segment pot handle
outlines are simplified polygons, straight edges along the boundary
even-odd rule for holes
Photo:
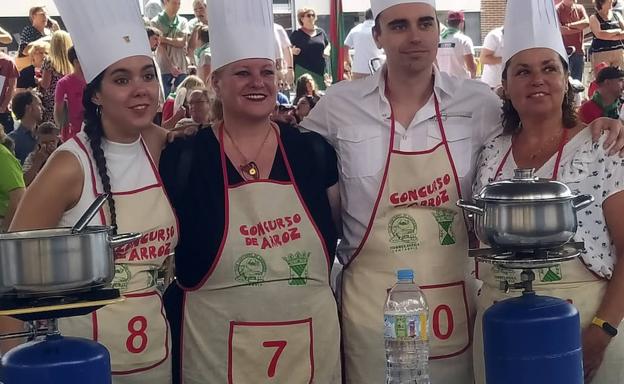
[[[591,204],[594,200],[594,196],[587,194],[583,194],[585,195],[581,195],[575,196],[572,200],[572,205],[574,209],[578,211],[579,210],[584,208]]]
[[[484,215],[485,212],[483,208],[481,208],[466,200],[461,199],[455,204],[459,207],[469,212],[479,215]]]
[[[108,240],[110,247],[115,248],[126,244],[140,239],[143,235],[140,233],[128,233],[124,234],[116,235],[109,236]]]

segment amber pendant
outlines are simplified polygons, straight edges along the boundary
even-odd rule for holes
[[[255,162],[252,161],[244,165],[241,165],[240,168],[244,175],[248,175],[249,177],[250,178],[255,180],[259,179],[260,176],[258,167]]]

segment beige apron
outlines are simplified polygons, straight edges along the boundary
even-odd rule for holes
[[[325,244],[301,197],[280,140],[279,147],[290,176],[289,183],[265,180],[249,181],[232,187],[227,180],[226,158],[221,143],[221,159],[224,177],[226,214],[224,238],[212,268],[197,286],[185,289],[182,337],[182,383],[187,384],[254,384],[258,383],[291,384],[332,384],[340,382],[340,335],[336,304],[329,283],[329,258]],[[220,142],[223,143],[223,128],[219,128]]]
[[[171,383],[170,334],[161,295],[156,288],[156,273],[174,249],[178,239],[177,221],[155,166],[143,143],[142,145],[158,183],[138,190],[114,194],[117,216],[118,233],[137,232],[144,234],[141,239],[118,249],[115,255],[115,275],[112,286],[120,290],[126,300],[121,303],[107,306],[89,315],[59,320],[59,326],[64,334],[90,338],[104,345],[110,352],[113,378],[113,382],[121,384],[150,382],[156,384]],[[103,192],[96,190],[95,164],[89,164],[94,196]],[[107,204],[100,211],[100,224],[110,223]],[[91,158],[83,143],[76,137],[80,147]]]
[[[432,383],[449,384],[472,383],[471,336],[472,332],[465,277],[469,267],[467,232],[462,211],[454,205],[460,197],[460,187],[443,126],[438,101],[435,97],[436,114],[443,142],[431,150],[409,153],[394,150],[394,114],[391,119],[392,129],[388,158],[380,192],[367,231],[359,248],[343,272],[342,293],[342,323],[346,379],[349,384],[377,384],[385,382],[385,357],[383,311],[387,291],[396,281],[396,270],[411,267],[415,273],[415,280],[422,288],[429,306],[430,338],[430,375]]]
[[[579,258],[572,261],[562,263],[550,268],[535,269],[535,281],[533,285],[535,291],[538,295],[557,297],[570,301],[579,311],[582,329],[590,324],[600,305],[601,299],[604,295],[608,282],[594,274],[584,266],[583,261]],[[474,332],[474,360],[475,384],[485,384],[485,368],[483,346],[483,330],[482,325],[483,313],[496,302],[521,295],[522,290],[512,290],[507,294],[500,290],[500,281],[507,281],[513,283],[520,282],[520,276],[521,270],[514,270],[502,268],[479,262],[478,271],[478,278],[484,282],[477,298],[477,315]],[[607,349],[604,361],[591,384],[620,384],[624,382],[624,340],[620,337],[615,337]],[[564,134],[555,163],[552,179],[556,180],[560,162],[566,138]],[[511,147],[502,161],[495,174],[497,178],[502,174],[503,167],[511,151]],[[624,329],[621,325],[620,330]]]

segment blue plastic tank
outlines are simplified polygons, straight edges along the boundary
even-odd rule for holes
[[[112,380],[111,376],[110,355],[106,348],[100,344],[90,340],[72,337],[64,337],[60,335],[51,335],[42,340],[31,341],[14,348],[8,352],[2,357],[0,369],[0,381],[4,384],[111,384]]]
[[[485,311],[483,321],[483,334],[487,384],[583,384],[582,350],[580,320],[577,309],[566,301],[557,298],[537,295],[533,292],[528,292],[519,297],[508,299],[497,303]]]

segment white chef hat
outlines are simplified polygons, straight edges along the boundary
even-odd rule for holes
[[[506,13],[504,27],[503,50],[502,59],[504,64],[512,57],[519,52],[527,49],[536,48],[548,48],[553,50],[559,54],[562,58],[568,61],[568,56],[564,46],[560,29],[560,25],[553,0],[507,0]]]
[[[422,3],[431,5],[435,10],[436,6],[435,0],[371,0],[371,7],[373,14],[374,20],[380,13],[389,8],[396,5],[408,3]]]
[[[208,20],[210,27],[211,63],[213,68],[217,69],[226,65],[240,60],[254,58],[265,58],[275,61],[275,47],[274,26],[271,0],[209,0],[208,5]]]
[[[54,0],[59,13],[71,36],[87,83],[91,82],[110,65],[122,59],[133,56],[142,55],[152,58],[146,31],[142,19],[138,2],[129,0]]]

